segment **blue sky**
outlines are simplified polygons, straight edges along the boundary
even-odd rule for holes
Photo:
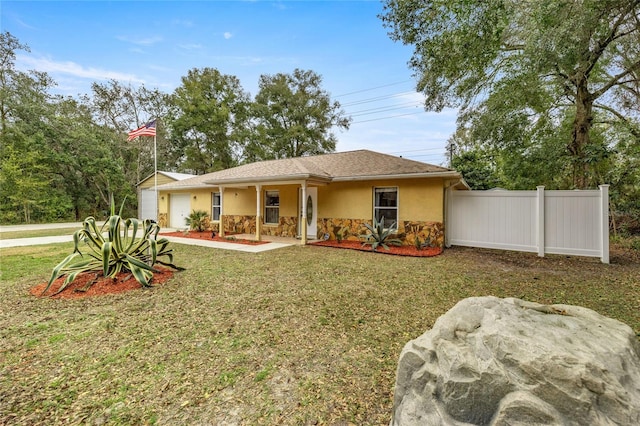
[[[89,94],[91,83],[115,79],[135,86],[140,84],[169,93],[179,85],[190,69],[210,67],[239,78],[244,89],[255,96],[260,74],[290,73],[296,68],[313,70],[323,77],[323,86],[354,120],[349,130],[335,133],[338,139],[337,150],[369,149],[435,164],[445,164],[445,144],[455,129],[456,112],[452,109],[437,113],[424,111],[421,94],[415,93],[415,81],[407,64],[413,48],[392,41],[378,16],[383,11],[380,1],[12,1],[2,0],[0,7],[0,26],[30,47],[31,52],[18,52],[17,67],[23,70],[33,69],[46,72],[59,84],[55,92],[67,95]]]

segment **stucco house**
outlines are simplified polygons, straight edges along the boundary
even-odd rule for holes
[[[136,189],[138,201],[138,217],[144,219],[151,219],[157,221],[157,205],[156,192],[154,188],[157,182],[158,185],[190,178],[196,176],[192,174],[179,173],[162,171],[158,171],[155,173],[150,175],[143,179],[136,185]]]
[[[254,234],[257,239],[269,235],[299,238],[304,245],[308,239],[328,238],[335,239],[339,232],[344,239],[354,239],[366,231],[362,223],[372,223],[373,218],[385,218],[385,224],[397,223],[398,237],[408,244],[413,244],[417,237],[423,241],[428,236],[435,245],[444,245],[444,196],[446,188],[469,189],[461,175],[455,170],[367,150],[358,150],[313,156],[256,162],[191,178],[159,185],[159,222],[162,227],[186,228],[184,219],[194,210],[203,210],[209,213],[211,229],[221,234],[238,233]]]

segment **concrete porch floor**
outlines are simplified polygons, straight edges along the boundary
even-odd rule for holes
[[[262,235],[261,238],[262,241],[270,242],[274,242],[293,245],[301,245],[303,241],[299,238]],[[255,234],[237,234],[229,235],[225,234],[225,237],[234,237],[238,239],[255,240]],[[308,242],[316,240],[307,239]]]

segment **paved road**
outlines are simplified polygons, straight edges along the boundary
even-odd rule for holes
[[[82,228],[82,222],[71,222],[69,223],[38,224],[18,225],[0,225],[0,234],[3,232],[29,231],[36,230],[52,229],[75,228]],[[96,222],[100,225],[105,222]]]
[[[0,226],[0,249],[4,248],[70,242],[74,241],[72,235],[52,236],[45,237],[25,238],[2,239],[1,232],[27,231],[49,229],[76,228],[81,228],[83,223],[59,223],[53,224],[17,225]],[[287,243],[273,242],[257,245],[247,245],[235,243],[220,242],[177,237],[166,237],[169,241],[182,244],[202,246],[206,247],[247,252],[256,253],[284,247],[292,245]],[[174,231],[163,227],[162,231],[167,232]]]

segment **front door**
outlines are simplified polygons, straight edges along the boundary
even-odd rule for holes
[[[317,220],[318,216],[317,201],[317,187],[307,187],[306,192],[306,199],[304,200],[301,199],[301,203],[306,203],[307,217],[306,219],[307,223],[307,238],[313,239],[317,239]],[[300,204],[300,218],[300,222],[302,219],[302,204]],[[302,190],[300,188],[300,199],[302,194]]]

